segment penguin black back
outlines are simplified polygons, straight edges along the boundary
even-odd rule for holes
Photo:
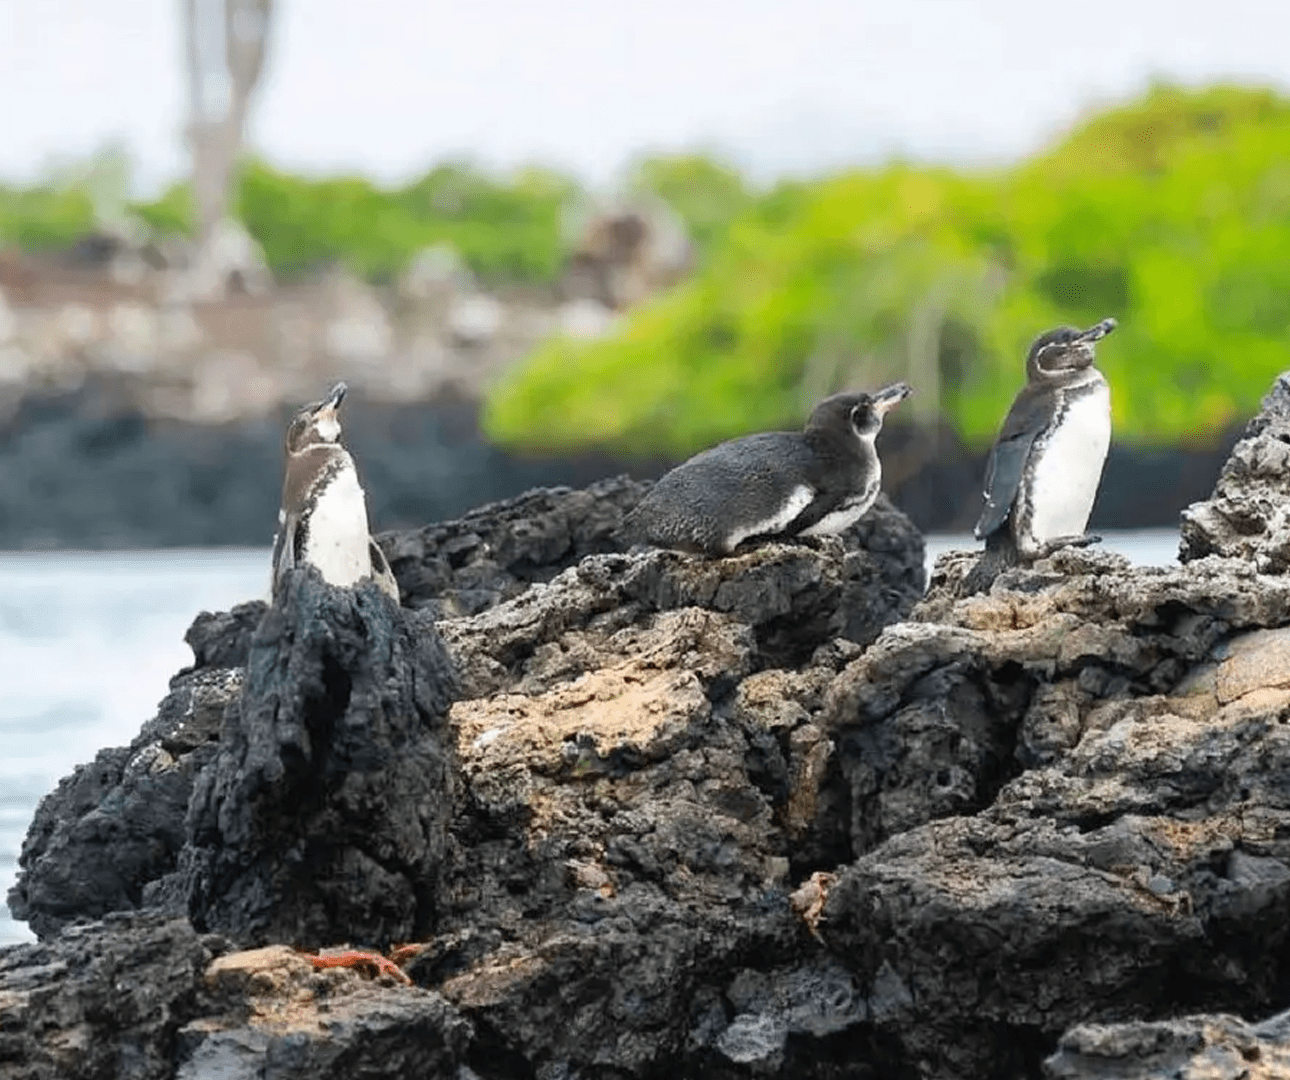
[[[627,518],[628,534],[660,546],[712,555],[728,554],[745,540],[781,536],[811,536],[838,533],[859,518],[877,497],[881,472],[874,443],[886,412],[910,393],[908,385],[900,382],[874,394],[848,393],[835,395],[818,404],[801,432],[769,432],[732,440],[700,453],[663,476]]]

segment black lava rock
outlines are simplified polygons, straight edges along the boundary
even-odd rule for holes
[[[452,755],[445,722],[453,682],[450,666],[430,619],[400,610],[370,581],[350,590],[327,586],[312,569],[294,572],[252,639],[246,681],[238,708],[227,710],[217,761],[199,777],[188,812],[190,912],[195,924],[247,944],[276,940],[317,946],[346,940],[381,945],[429,933],[434,921],[434,888],[453,800]]]

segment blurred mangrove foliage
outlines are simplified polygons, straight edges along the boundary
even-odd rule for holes
[[[946,418],[975,445],[988,442],[1023,378],[1022,357],[1031,338],[1050,326],[1117,316],[1121,327],[1099,350],[1112,385],[1117,437],[1148,444],[1212,437],[1255,409],[1272,376],[1290,364],[1290,101],[1269,90],[1229,87],[1189,90],[1160,86],[1135,103],[1094,116],[1043,152],[1010,168],[983,172],[897,163],[756,190],[733,167],[699,154],[644,158],[631,169],[625,188],[659,195],[681,215],[698,247],[697,273],[631,312],[601,340],[552,339],[496,387],[485,407],[485,431],[510,447],[555,452],[602,446],[623,455],[681,455],[750,429],[797,426],[815,400],[836,389],[907,378],[917,393],[901,413]],[[484,284],[555,285],[568,254],[569,209],[589,199],[568,176],[535,168],[500,177],[466,164],[443,164],[403,187],[384,187],[359,177],[304,179],[252,160],[243,171],[238,210],[278,278],[288,280],[339,262],[378,284],[395,280],[416,252],[449,241]],[[66,250],[92,229],[133,216],[158,234],[190,231],[188,190],[179,184],[152,201],[128,202],[121,155],[113,150],[91,167],[32,188],[0,187],[0,245]]]
[[[611,336],[593,342],[554,338],[494,389],[485,411],[486,431],[501,443],[545,452],[604,446],[620,453],[681,455],[748,430],[798,425],[814,400],[836,389],[908,378],[923,417],[943,414],[975,445],[989,442],[1023,376],[1022,360],[1029,342],[1046,327],[1116,316],[1121,327],[1098,351],[1112,387],[1117,436],[1143,444],[1211,437],[1253,411],[1274,374],[1290,364],[1290,101],[1268,90],[1222,87],[1196,91],[1160,86],[1136,103],[1093,117],[1037,156],[1006,170],[978,172],[897,164],[789,184],[753,198],[730,188],[744,208],[717,231],[697,276],[628,314]]]
[[[338,263],[376,284],[394,282],[413,256],[432,244],[450,243],[480,280],[491,285],[553,285],[568,253],[567,219],[574,204],[590,205],[576,181],[553,171],[530,167],[500,178],[466,163],[443,164],[404,187],[384,188],[362,177],[305,178],[277,170],[253,159],[242,169],[238,207],[241,221],[263,249],[270,268],[278,280],[293,280]],[[127,201],[128,165],[118,147],[109,147],[88,162],[72,166],[42,185],[24,188],[0,186],[0,243],[35,251],[67,249],[97,227],[118,226],[131,215],[156,236],[191,235],[193,218],[187,183],[175,183],[153,201]],[[665,199],[680,216],[701,252],[719,241],[730,223],[753,199],[736,170],[699,154],[643,158],[632,169],[626,186],[629,193],[650,193]]]

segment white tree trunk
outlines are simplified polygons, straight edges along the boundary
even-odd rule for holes
[[[191,186],[197,232],[192,285],[198,293],[222,293],[236,272],[245,283],[248,274],[263,268],[221,266],[238,244],[229,244],[228,237],[241,231],[233,219],[232,209],[236,171],[252,96],[262,72],[274,0],[182,0],[189,90],[188,139],[192,157]]]

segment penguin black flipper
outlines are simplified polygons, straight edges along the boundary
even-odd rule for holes
[[[373,538],[369,537],[369,556],[372,568],[372,577],[380,587],[398,603],[401,599],[396,579],[382,550]]]
[[[985,506],[973,531],[979,541],[993,534],[1006,522],[1016,498],[1033,439],[1031,434],[995,444],[988,461],[984,489]]]
[[[1029,385],[1015,399],[988,459],[984,487],[985,507],[974,529],[974,535],[980,541],[998,530],[1006,521],[1018,494],[1026,463],[1035,440],[1051,423],[1051,406]]]
[[[272,581],[276,585],[288,571],[296,567],[299,554],[298,549],[300,540],[299,533],[299,516],[293,513],[284,515],[275,539],[272,560]]]

